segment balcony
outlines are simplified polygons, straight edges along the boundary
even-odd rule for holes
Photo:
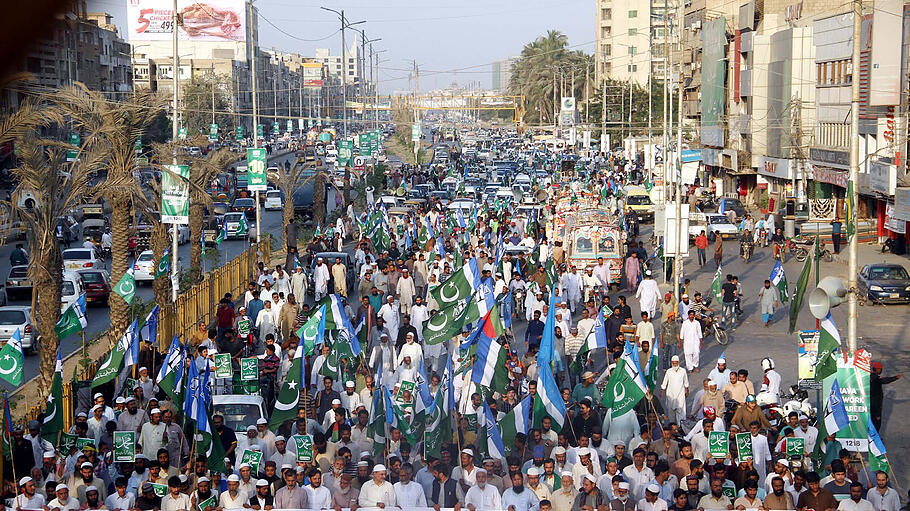
[[[701,115],[700,106],[700,100],[683,100],[682,112],[685,117],[698,117]]]

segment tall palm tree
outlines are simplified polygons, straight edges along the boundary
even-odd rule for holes
[[[150,125],[164,105],[160,99],[145,91],[134,94],[129,100],[121,102],[111,101],[102,94],[80,85],[60,91],[58,95],[62,113],[72,120],[73,125],[86,131],[97,132],[98,142],[106,146],[106,160],[98,167],[107,176],[94,187],[93,194],[97,197],[103,197],[111,206],[112,249],[111,278],[113,282],[118,282],[128,270],[128,241],[133,220],[133,202],[146,200],[145,191],[137,179],[140,170],[135,151],[135,145],[142,135],[143,130]],[[129,306],[117,293],[111,293],[109,300],[111,333],[113,338],[118,338],[126,329],[130,320]]]
[[[38,138],[36,130],[18,138],[19,165],[11,171],[18,184],[11,193],[10,206],[26,226],[31,239],[30,248],[29,276],[36,294],[36,307],[32,314],[40,337],[39,392],[45,392],[49,387],[54,370],[59,341],[54,327],[60,319],[62,254],[54,236],[58,218],[79,205],[91,190],[90,180],[94,172],[105,160],[105,147],[99,143],[96,134],[83,132],[82,144],[78,147],[71,147],[56,141]],[[62,119],[56,106],[52,104],[44,108],[45,119]],[[34,198],[32,207],[19,207],[20,198],[28,194]],[[67,162],[67,150],[76,150],[78,157],[73,161]],[[47,123],[44,127],[53,128],[53,124]],[[61,121],[57,126],[63,128]]]

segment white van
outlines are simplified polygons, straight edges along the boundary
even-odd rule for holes
[[[61,298],[61,312],[66,310],[71,304],[76,302],[85,291],[83,282],[81,277],[77,272],[65,270],[62,275]]]

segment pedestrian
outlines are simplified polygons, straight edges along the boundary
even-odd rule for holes
[[[703,337],[700,323],[695,318],[695,310],[689,310],[687,319],[682,324],[678,337],[678,348],[684,352],[686,363],[686,370],[699,372],[699,360]]]
[[[877,430],[881,430],[882,420],[883,390],[882,385],[893,383],[902,377],[902,373],[887,377],[882,376],[883,366],[881,362],[876,361],[872,365],[872,373],[870,376],[870,397],[871,419]]]
[[[627,288],[629,292],[635,292],[639,279],[641,275],[641,263],[636,252],[631,252],[626,259],[624,268],[627,282]]]
[[[720,236],[716,236],[715,241],[714,261],[717,269],[721,266],[723,259],[723,238]]]
[[[703,229],[695,239],[695,244],[697,251],[698,263],[701,268],[706,264],[706,253],[705,251],[708,246],[708,239],[706,235]]]
[[[646,270],[644,279],[639,283],[636,295],[640,302],[640,311],[648,313],[649,317],[655,318],[661,296],[657,282],[653,279],[651,270]]]
[[[689,394],[689,384],[686,370],[680,367],[680,358],[675,354],[671,359],[671,367],[666,371],[661,386],[661,395],[665,400],[668,419],[672,422],[678,423],[682,420],[686,418],[686,400]]]
[[[834,254],[838,254],[840,251],[840,241],[842,228],[842,224],[839,219],[835,218],[831,223],[832,241]]]
[[[779,306],[779,293],[776,286],[771,286],[771,281],[767,278],[764,282],[764,286],[759,290],[760,305],[763,324],[764,322],[765,327],[769,327],[773,318],[774,309]]]

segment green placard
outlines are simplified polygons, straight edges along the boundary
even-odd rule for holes
[[[286,124],[287,128],[287,132],[289,132],[293,131],[293,121],[290,119],[288,119]]]
[[[161,198],[161,222],[168,224],[188,224],[189,200],[189,165],[166,165],[166,171],[162,173]]]
[[[240,141],[244,139],[244,128],[242,125],[238,125],[235,129],[235,132],[236,140]]]
[[[805,453],[805,439],[797,437],[791,437],[786,439],[786,454],[788,458],[795,456],[803,457]]]
[[[726,458],[729,453],[729,433],[725,431],[711,431],[709,434],[709,454],[711,458],[720,459]]]
[[[214,493],[213,495],[199,503],[197,505],[199,511],[204,511],[208,506],[213,508],[217,507],[217,501]]]
[[[346,167],[350,165],[353,154],[353,142],[350,140],[341,140],[338,144],[338,167]]]
[[[213,356],[215,368],[215,378],[232,378],[233,373],[230,354],[216,354]]]
[[[736,436],[737,453],[739,461],[748,458],[754,458],[751,434],[749,433],[738,433]]]
[[[396,402],[404,402],[403,397],[403,392],[406,391],[410,392],[412,400],[413,398],[413,394],[415,386],[415,382],[406,381],[402,381],[399,386],[398,392],[396,394]]]
[[[724,485],[722,488],[722,493],[729,498],[731,502],[735,501],[736,497],[736,490],[735,486]]]
[[[835,377],[838,383],[843,401],[849,420],[849,427],[841,428],[835,435],[844,448],[851,451],[868,452],[868,433],[870,393],[870,374],[867,364],[866,369],[855,366],[852,358],[846,363],[841,356],[837,358],[837,372],[824,380],[822,397],[827,402]],[[868,357],[872,356],[864,351]]]
[[[247,148],[248,184],[249,191],[266,191],[267,187],[267,161],[266,150],[263,148]]]
[[[263,453],[259,451],[244,450],[238,467],[242,464],[246,463],[250,465],[252,473],[254,476],[259,473],[259,468]]]
[[[218,140],[218,124],[214,123],[213,123],[211,125],[210,123],[209,137],[210,142],[214,142]]]
[[[295,435],[291,437],[295,443],[297,456],[296,461],[308,463],[313,461],[313,448],[312,437],[309,435]]]
[[[166,484],[152,483],[151,482],[155,495],[162,498],[166,496],[168,492],[168,487]]]
[[[256,134],[257,132],[257,138],[261,139],[264,135],[264,128],[262,124],[258,124],[257,127]]]
[[[274,135],[278,135],[280,130],[279,125],[279,124],[277,121],[272,124],[272,134]]]
[[[411,141],[413,142],[417,142],[421,139],[420,138],[421,127],[419,123],[412,125],[411,137]]]
[[[240,367],[241,381],[257,381],[259,378],[258,363],[259,359],[254,357],[249,358],[244,358],[240,359]]]
[[[69,455],[73,448],[75,448],[77,444],[77,436],[72,434],[62,433],[59,440],[58,447],[59,451],[65,455]]]
[[[72,132],[69,137],[69,143],[77,148],[67,150],[66,156],[66,160],[69,162],[75,161],[77,158],[79,150],[78,149],[81,143],[81,139],[78,133]]]
[[[114,446],[114,462],[127,462],[131,463],[135,461],[135,431],[115,431],[113,436]]]
[[[185,127],[182,127],[178,128],[178,139],[182,140],[186,140],[187,136],[187,131]]]
[[[237,325],[237,331],[238,337],[244,338],[248,338],[251,333],[252,323],[249,317],[243,316],[238,320]]]
[[[76,447],[79,451],[83,450],[85,446],[94,446],[94,441],[93,439],[85,438],[77,438],[76,441]]]

